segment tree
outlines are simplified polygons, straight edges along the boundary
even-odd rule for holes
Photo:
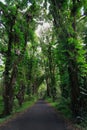
[[[34,14],[30,14],[34,12],[32,12],[32,8],[33,8],[35,12],[36,8],[35,2],[33,2],[31,6],[28,6],[28,2],[27,0],[23,2],[24,1],[20,1],[14,2],[16,1],[9,1],[11,0],[5,2],[7,3],[3,4],[1,1],[1,16],[2,14],[1,23],[2,29],[5,29],[7,40],[7,45],[6,60],[5,64],[4,81],[4,91],[3,95],[4,103],[4,114],[7,115],[11,113],[12,112],[14,96],[14,84],[16,80],[18,68],[17,68],[19,63],[23,61],[23,58],[25,54],[27,43],[29,39],[29,35],[28,37],[29,31],[29,24],[32,20],[32,15]],[[26,11],[23,10],[26,8]],[[20,6],[19,4],[20,2]]]
[[[63,94],[66,93],[66,89],[69,93],[70,92],[71,103],[72,107],[71,107],[74,117],[76,117],[81,114],[80,109],[82,109],[82,101],[80,91],[80,85],[82,77],[82,73],[84,73],[84,69],[86,72],[86,68],[82,69],[83,68],[83,64],[85,65],[86,63],[84,57],[83,49],[82,44],[80,40],[78,35],[77,34],[77,21],[82,14],[81,15],[81,10],[84,5],[83,5],[82,1],[73,0],[71,1],[67,1],[69,0],[64,1],[64,2],[60,0],[60,1],[55,0],[53,1],[49,0],[50,4],[50,13],[52,14],[54,22],[54,26],[57,34],[58,42],[59,43],[58,46],[59,49],[58,53],[60,57],[59,63],[60,77],[64,77],[65,80],[65,76],[67,76],[68,87],[64,84],[64,80],[63,79],[62,82],[62,89]],[[69,90],[69,91],[67,90],[68,88]],[[66,86],[67,88],[64,87]],[[63,17],[64,16],[66,17]]]

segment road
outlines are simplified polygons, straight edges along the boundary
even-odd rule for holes
[[[57,114],[55,110],[49,105],[42,100],[39,100],[36,104],[24,113],[22,115],[18,116],[14,119],[13,119],[4,125],[0,127],[0,130],[68,130],[65,127],[65,123],[61,116]]]

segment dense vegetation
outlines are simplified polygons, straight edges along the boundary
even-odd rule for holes
[[[72,114],[72,118],[76,119],[76,121],[81,122],[83,119],[86,120],[87,110],[87,50],[87,7],[87,0],[27,0],[5,0],[5,2],[0,2],[0,95],[2,102],[3,109],[2,111],[2,115],[8,115],[12,113],[14,105],[15,100],[17,100],[20,107],[25,100],[26,96],[28,96],[28,100],[31,100],[31,97],[38,95],[40,97],[50,97],[54,101],[59,102],[61,98],[62,103],[65,103]]]

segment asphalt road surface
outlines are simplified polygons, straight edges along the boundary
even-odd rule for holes
[[[65,127],[65,123],[61,116],[59,115],[57,115],[56,111],[46,103],[42,100],[39,100],[33,107],[29,108],[29,110],[23,114],[19,116],[18,116],[14,119],[13,119],[7,123],[0,127],[0,130],[68,130]]]

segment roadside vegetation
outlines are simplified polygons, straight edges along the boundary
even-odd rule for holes
[[[3,104],[3,100],[1,98],[0,103],[0,123],[3,123],[7,121],[20,115],[20,114],[26,112],[24,111],[28,111],[26,110],[33,106],[36,102],[37,101],[37,97],[31,97],[31,98],[26,95],[25,100],[21,107],[19,105],[17,100],[14,101],[14,105],[13,110],[11,114],[11,115],[6,116],[2,116],[3,108],[4,108]]]
[[[29,100],[29,104],[34,102],[35,97],[41,98],[46,97],[52,99],[52,104],[68,118],[74,120],[74,122],[85,127],[87,123],[87,0],[36,0],[3,0],[5,1],[0,0],[0,113],[2,117],[6,117],[10,115],[15,112],[19,111],[27,106]]]
[[[72,112],[70,108],[70,101],[63,98],[61,100],[61,97],[54,101],[50,98],[45,97],[45,100],[48,104],[49,102],[49,105],[53,107],[59,116],[59,113],[63,118],[65,121],[67,125],[67,129],[68,127],[74,130],[86,130],[87,128],[87,118],[85,117],[81,122],[77,122],[76,120],[72,118]]]

